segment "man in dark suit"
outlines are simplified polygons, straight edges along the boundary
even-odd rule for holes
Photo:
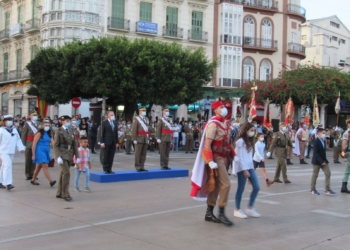
[[[322,169],[325,175],[325,194],[329,195],[333,195],[335,194],[330,188],[330,181],[331,173],[328,164],[329,163],[326,157],[326,131],[322,128],[318,128],[317,132],[317,136],[315,139],[313,143],[313,151],[314,151],[312,159],[313,169],[313,173],[311,181],[311,189],[310,193],[315,195],[319,195],[319,194],[316,189],[316,182],[319,172],[320,169]]]
[[[104,151],[104,156],[103,169],[105,174],[113,174],[115,173],[111,171],[112,169],[113,162],[116,149],[119,146],[118,141],[118,122],[115,120],[115,116],[113,111],[109,111],[107,114],[107,119],[101,123],[101,135],[100,144],[102,149],[103,147]]]

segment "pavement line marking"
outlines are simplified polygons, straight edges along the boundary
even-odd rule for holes
[[[270,195],[275,194],[270,192],[259,191],[260,194]]]
[[[322,214],[326,215],[330,215],[336,217],[342,218],[346,218],[350,217],[350,215],[346,214],[343,214],[329,211],[323,210],[312,210],[311,212]]]
[[[268,200],[256,199],[257,202],[266,203],[266,204],[275,205],[280,204],[282,203],[274,201]]]

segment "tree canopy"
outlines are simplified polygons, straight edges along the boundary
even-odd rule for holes
[[[202,47],[194,51],[182,48],[180,44],[174,43],[170,44],[155,40],[141,39],[130,40],[124,37],[92,39],[88,42],[75,41],[64,46],[56,48],[50,47],[41,49],[36,56],[27,66],[30,72],[31,92],[36,93],[49,104],[62,103],[67,103],[74,97],[78,96],[83,98],[104,97],[111,98],[124,105],[139,103],[171,104],[188,104],[204,97],[202,86],[211,81],[213,70],[217,65],[216,61],[209,61]]]
[[[350,100],[350,93],[348,90],[350,87],[350,74],[341,72],[340,68],[332,67],[324,67],[316,65],[305,64],[299,66],[298,69],[291,70],[286,67],[282,70],[277,78],[266,81],[245,82],[242,87],[245,91],[245,95],[242,97],[241,101],[246,103],[250,102],[251,88],[255,84],[258,88],[256,95],[256,101],[261,104],[268,98],[271,102],[280,106],[286,104],[290,96],[295,104],[308,104],[313,103],[316,93],[317,95],[318,103],[325,103],[335,102],[340,92],[342,98]]]

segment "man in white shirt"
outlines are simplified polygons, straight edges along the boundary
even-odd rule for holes
[[[4,115],[4,127],[0,127],[0,158],[2,162],[0,172],[0,188],[9,190],[15,187],[12,184],[13,180],[12,175],[12,164],[15,152],[16,147],[22,154],[26,148],[23,144],[20,136],[17,130],[13,125],[13,119],[12,115]]]

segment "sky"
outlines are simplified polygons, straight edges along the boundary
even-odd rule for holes
[[[350,10],[350,0],[301,0],[300,5],[306,9],[306,19],[309,20],[337,15],[344,25],[350,30],[350,18],[349,14]]]

